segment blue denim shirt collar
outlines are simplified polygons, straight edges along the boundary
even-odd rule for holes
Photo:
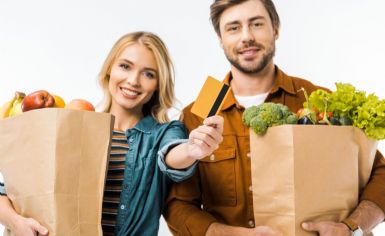
[[[142,132],[142,133],[151,134],[151,132],[156,124],[157,126],[157,121],[150,115],[148,115],[140,120],[136,125],[136,126],[130,129],[127,129],[125,133],[127,137],[133,131],[131,130],[136,130]]]

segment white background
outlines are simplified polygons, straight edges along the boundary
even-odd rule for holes
[[[126,32],[144,30],[156,32],[167,44],[176,65],[176,95],[180,102],[178,108],[182,108],[195,98],[207,75],[222,79],[229,68],[209,21],[209,6],[212,1],[202,0],[191,1],[171,0],[160,1],[152,0],[118,0],[106,1],[96,0],[36,1],[1,0],[0,5],[0,104],[10,100],[16,90],[29,93],[39,89],[46,89],[52,93],[60,95],[67,101],[74,98],[85,98],[97,105],[102,95],[96,83],[96,77],[107,54],[115,41]],[[376,93],[380,98],[385,98],[384,74],[382,68],[385,52],[385,13],[385,2],[381,0],[303,0],[289,1],[275,1],[282,23],[280,37],[277,43],[276,64],[288,74],[305,78],[320,85],[334,89],[334,82],[348,82],[363,90]],[[385,235],[385,226],[379,226],[374,235]],[[167,228],[163,223],[159,235],[169,235]],[[385,152],[384,142],[380,142],[380,149]]]

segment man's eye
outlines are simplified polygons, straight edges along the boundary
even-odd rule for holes
[[[119,65],[119,67],[120,67],[127,70],[128,69],[131,67],[127,64],[123,64],[125,63]]]
[[[254,26],[255,27],[259,27],[263,25],[264,24],[257,22],[259,23],[255,23],[253,24]]]
[[[233,27],[229,27],[228,30],[229,31],[234,31],[238,30],[239,27],[237,26],[231,26]]]

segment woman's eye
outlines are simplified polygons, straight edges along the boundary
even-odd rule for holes
[[[155,74],[152,72],[144,72],[144,75],[148,78],[152,79],[155,78]]]
[[[131,67],[127,64],[123,63],[118,66],[120,67],[127,70],[128,69]]]

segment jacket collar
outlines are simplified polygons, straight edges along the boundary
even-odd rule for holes
[[[133,128],[129,129],[126,130],[126,136],[128,136],[134,130],[136,130],[143,133],[150,134],[151,134],[151,132],[158,123],[157,122],[151,115],[148,115],[141,119]]]
[[[294,88],[293,81],[292,77],[291,77],[287,75],[276,66],[275,67],[275,82],[270,92],[269,91],[269,95],[272,94],[276,93],[281,89],[285,91],[290,94],[296,94],[296,92]],[[227,109],[235,105],[239,107],[240,106],[237,101],[232,90],[230,90],[230,92],[227,97],[221,109],[222,111]],[[228,73],[222,82],[230,86],[230,83],[233,78],[231,72],[228,72]]]

